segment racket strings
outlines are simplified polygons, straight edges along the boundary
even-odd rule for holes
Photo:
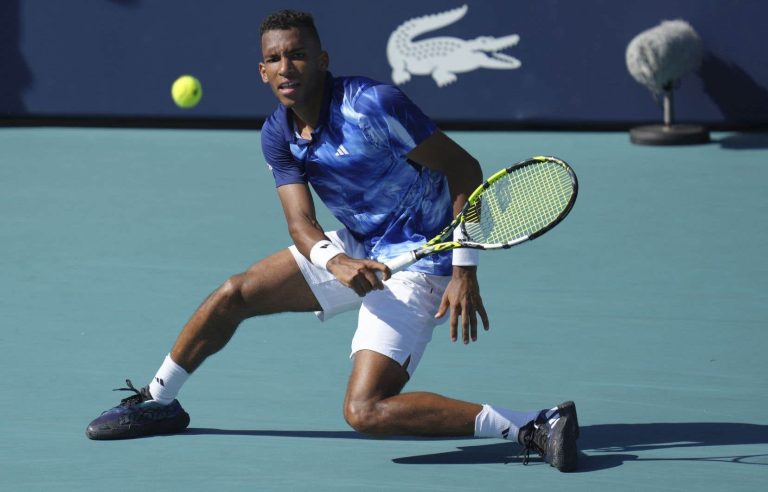
[[[568,171],[558,163],[545,161],[515,169],[492,183],[467,212],[465,216],[465,226],[469,240],[480,243],[491,244],[503,244],[525,238],[547,227],[555,221],[566,208],[574,192],[572,179]]]

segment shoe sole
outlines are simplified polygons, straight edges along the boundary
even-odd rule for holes
[[[137,427],[102,429],[91,429],[90,426],[86,429],[86,436],[92,440],[114,440],[131,439],[180,433],[188,427],[190,420],[188,416],[181,419],[172,426],[168,426],[167,423]]]

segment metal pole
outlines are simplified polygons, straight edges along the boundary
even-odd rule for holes
[[[664,87],[663,107],[664,117],[664,126],[672,126],[674,116],[673,112],[672,85],[673,84],[669,84]]]

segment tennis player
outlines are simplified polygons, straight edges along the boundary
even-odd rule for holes
[[[190,420],[176,398],[181,386],[206,358],[225,347],[242,321],[255,316],[291,311],[314,312],[322,321],[347,310],[359,309],[358,327],[351,343],[353,365],[343,406],[345,420],[357,431],[373,435],[476,436],[515,440],[523,446],[524,463],[532,450],[562,472],[576,468],[578,427],[575,405],[570,401],[548,409],[518,412],[486,404],[469,403],[426,392],[401,393],[418,366],[435,327],[449,316],[451,340],[461,339],[465,345],[477,339],[478,317],[487,331],[490,324],[478,289],[476,251],[458,250],[429,256],[393,275],[383,263],[435,236],[461,209],[469,194],[483,181],[479,162],[443,133],[398,88],[363,77],[333,77],[329,71],[329,54],[323,50],[311,14],[286,10],[272,14],[262,23],[260,75],[280,104],[264,124],[261,135],[263,153],[273,175],[293,245],[231,277],[202,303],[185,327],[149,385],[137,390],[128,380],[128,389],[136,393],[92,421],[85,432],[90,439],[122,439],[183,431]],[[344,227],[334,232],[325,232],[317,220],[309,184]]]

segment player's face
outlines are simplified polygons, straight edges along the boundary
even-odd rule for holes
[[[261,40],[263,59],[259,66],[261,75],[264,82],[269,84],[273,92],[279,101],[287,107],[300,106],[310,104],[314,98],[322,98],[321,87],[328,65],[328,56],[326,52],[322,51],[318,41],[301,29],[292,28],[287,30],[272,30],[264,33]]]

